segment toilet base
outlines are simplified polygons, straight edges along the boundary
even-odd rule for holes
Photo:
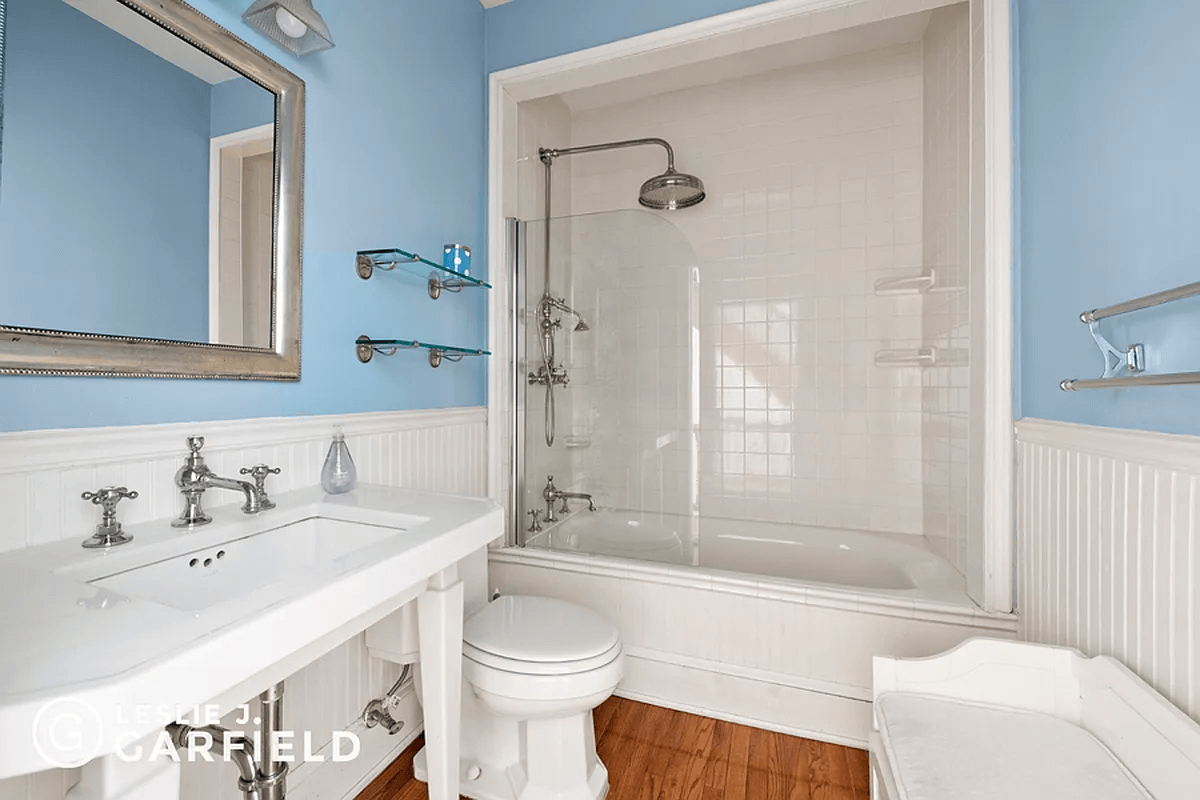
[[[508,775],[499,769],[482,766],[464,760],[460,765],[460,792],[462,796],[477,800],[519,800]],[[607,769],[598,762],[587,782],[587,796],[596,800],[604,800],[609,792],[609,782]],[[417,780],[426,781],[425,749],[421,748],[414,758],[414,773]],[[564,795],[544,791],[521,796],[542,798],[563,797],[578,797],[576,793]],[[479,767],[479,775],[472,780],[473,767]]]
[[[604,800],[609,790],[608,770],[596,755],[591,710],[565,718],[531,720],[512,726],[520,728],[525,740],[522,746],[504,755],[505,748],[492,748],[490,753],[474,752],[469,735],[465,738],[460,768],[460,794],[473,800]],[[417,780],[425,781],[427,774],[425,751],[424,747],[414,757],[414,773]],[[507,761],[502,764],[488,761]],[[518,753],[527,753],[523,759]]]

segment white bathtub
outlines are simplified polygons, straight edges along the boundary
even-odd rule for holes
[[[610,618],[621,630],[627,658],[626,676],[616,693],[651,703],[831,742],[864,747],[871,727],[871,660],[874,655],[921,657],[943,652],[971,636],[1014,637],[1016,616],[983,612],[968,598],[962,576],[927,548],[922,537],[719,519],[696,520],[600,510],[577,512],[527,540],[527,546],[490,551],[490,584],[504,593],[538,594],[579,602]]]
[[[970,604],[963,577],[928,547],[923,537],[755,521],[656,515],[602,509],[596,512],[577,512],[527,540],[527,546],[562,552],[572,552],[647,560],[798,582],[826,584],[876,592]]]

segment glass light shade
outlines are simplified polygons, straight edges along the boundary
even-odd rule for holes
[[[305,35],[308,29],[306,24],[293,15],[286,9],[282,7],[277,7],[276,12],[276,22],[278,26],[284,34],[291,38],[299,38]]]
[[[256,0],[243,15],[243,20],[254,29],[264,34],[284,48],[299,56],[331,48],[335,45],[322,17],[313,7],[311,0]]]

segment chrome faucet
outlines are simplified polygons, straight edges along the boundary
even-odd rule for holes
[[[588,510],[593,512],[597,510],[591,494],[559,491],[553,484],[553,475],[547,475],[547,485],[543,488],[542,496],[548,506],[544,520],[547,523],[553,523],[558,519],[555,515],[554,503],[561,500],[561,505],[558,511],[561,515],[569,513],[568,499],[586,499],[588,503]]]
[[[259,465],[252,468],[243,468],[240,474],[248,474],[255,478],[255,482],[217,476],[206,465],[200,451],[205,441],[203,437],[191,436],[186,440],[190,451],[184,464],[176,473],[175,482],[185,500],[185,507],[179,518],[171,523],[173,527],[181,528],[199,526],[211,522],[211,517],[204,512],[201,501],[205,489],[218,488],[241,492],[245,499],[241,510],[247,514],[255,514],[274,507],[265,488],[265,481],[268,475],[280,473],[280,469]]]

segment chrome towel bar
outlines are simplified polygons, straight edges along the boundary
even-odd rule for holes
[[[1105,360],[1104,376],[1097,379],[1066,379],[1060,382],[1060,388],[1064,391],[1073,391],[1081,389],[1194,384],[1200,383],[1200,372],[1191,372],[1143,374],[1145,359],[1143,344],[1130,345],[1123,353],[1113,346],[1099,332],[1095,324],[1101,319],[1156,306],[1180,299],[1200,295],[1200,281],[1101,308],[1080,313],[1080,321],[1089,326],[1093,337]]]
[[[1200,372],[1185,372],[1179,373],[1142,374],[1111,378],[1087,379],[1067,379],[1060,382],[1060,388],[1064,391],[1075,391],[1080,389],[1134,387],[1139,386],[1158,386],[1192,384],[1200,383]]]
[[[1169,302],[1200,294],[1200,281],[1164,291],[1109,306],[1082,312],[1079,317],[1082,323],[1089,324],[1110,317],[1159,305]]]

